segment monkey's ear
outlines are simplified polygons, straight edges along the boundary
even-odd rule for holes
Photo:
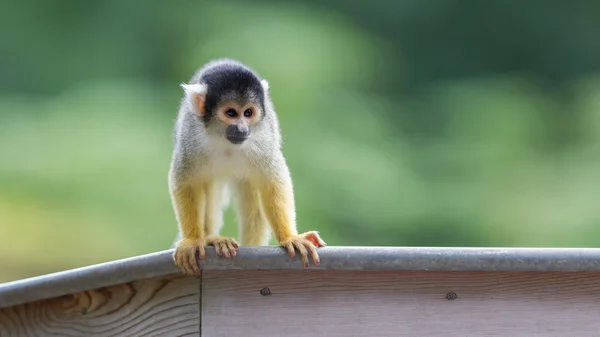
[[[265,93],[269,91],[269,84],[267,80],[266,79],[262,79],[261,81],[261,85],[262,85],[265,92]]]
[[[204,105],[207,89],[205,85],[201,84],[188,84],[182,83],[181,86],[185,93],[185,98],[192,106],[197,114],[201,116],[205,115]]]

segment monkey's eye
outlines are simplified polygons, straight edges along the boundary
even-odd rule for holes
[[[233,109],[231,108],[227,110],[226,110],[225,114],[230,117],[234,117],[237,116],[237,112]]]
[[[247,117],[251,117],[253,113],[252,109],[246,109],[244,112],[244,116]]]

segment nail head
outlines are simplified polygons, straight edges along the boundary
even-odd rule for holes
[[[457,294],[453,292],[449,292],[447,293],[445,298],[448,300],[453,300],[457,298]]]

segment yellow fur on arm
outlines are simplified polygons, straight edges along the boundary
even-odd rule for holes
[[[264,216],[260,199],[260,194],[257,188],[249,180],[242,180],[237,182],[236,186],[237,192],[237,204],[239,221],[240,223],[239,228],[242,245],[251,246],[261,246],[268,245],[269,239],[269,234],[267,222]]]
[[[272,229],[277,241],[281,243],[285,241],[294,235],[297,235],[294,196],[292,183],[288,172],[284,175],[274,176],[266,178],[261,184],[260,192],[264,211],[266,217],[270,223]]]
[[[176,215],[181,232],[181,240],[204,240],[204,230],[203,221],[198,221],[204,217],[204,190],[199,186],[194,186],[187,184],[170,188],[173,200]]]
[[[213,182],[204,183],[202,186],[204,191],[205,203],[204,232],[205,236],[218,235],[221,229],[223,223],[222,210],[222,187],[218,183],[213,181]]]

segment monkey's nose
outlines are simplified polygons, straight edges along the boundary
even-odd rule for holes
[[[240,144],[247,140],[250,134],[250,129],[245,125],[231,125],[227,127],[226,133],[226,137],[231,143],[236,144]]]

